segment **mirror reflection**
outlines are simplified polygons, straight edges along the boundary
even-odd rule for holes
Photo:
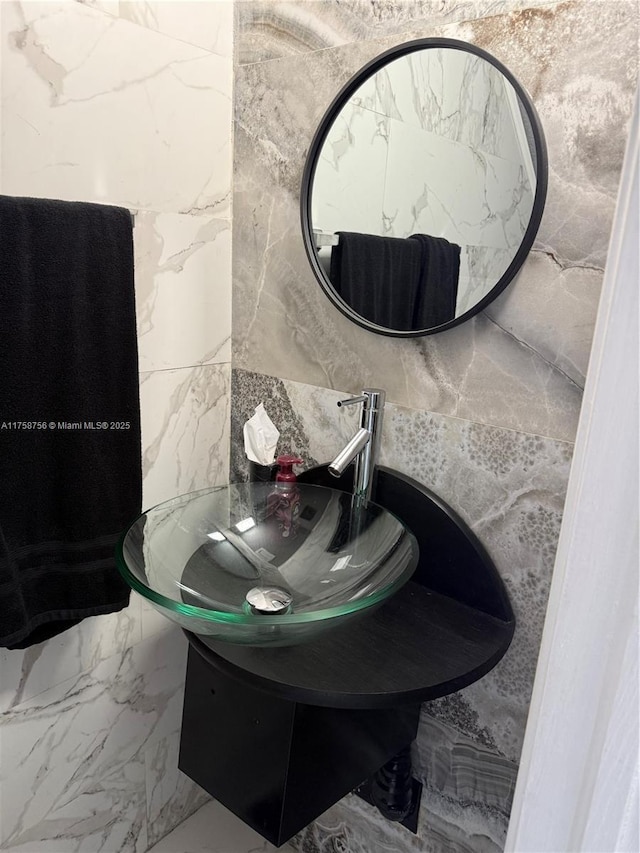
[[[316,272],[337,298],[366,323],[402,333],[426,333],[470,313],[503,280],[519,250],[532,219],[539,167],[531,121],[522,98],[501,70],[476,52],[443,46],[416,49],[386,63],[354,89],[332,117],[317,151],[309,192],[309,239],[317,258]]]

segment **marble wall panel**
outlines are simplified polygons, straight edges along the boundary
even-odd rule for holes
[[[314,185],[318,190],[313,192],[311,217],[313,227],[331,234],[337,231],[358,231],[362,233],[385,234],[384,209],[384,180],[388,159],[390,119],[371,110],[350,103],[345,105],[340,116],[332,126],[323,145],[316,169]],[[358,192],[354,196],[354,188],[358,188]]]
[[[518,276],[517,287],[508,287],[485,311],[483,315],[524,347],[531,347],[539,357],[553,367],[554,371],[564,375],[570,395],[580,393],[587,370],[593,329],[593,320],[598,306],[602,275],[599,270],[580,266],[563,267],[552,254],[533,252]],[[559,335],[555,319],[559,314],[566,318],[565,325],[571,324],[571,334]]]
[[[456,729],[431,716],[429,712],[430,703],[425,703],[412,756],[414,774],[427,788],[425,797],[437,796],[472,804],[479,808],[485,808],[503,816],[506,822],[512,802],[518,766],[512,761],[499,754],[492,748],[462,734]]]
[[[210,0],[206,2],[190,0],[151,0],[151,2],[138,2],[138,0],[79,0],[93,7],[182,41],[199,46],[214,54],[231,58],[233,51],[233,0]]]
[[[140,601],[133,593],[129,607],[119,612],[83,620],[80,624],[50,640],[23,650],[0,649],[0,714],[18,706],[52,687],[93,668],[99,663],[125,651],[129,647],[142,639],[141,628]],[[0,741],[2,736],[0,727]]]
[[[309,52],[392,34],[398,36],[417,26],[432,27],[451,22],[508,13],[527,8],[548,5],[554,0],[409,0],[369,3],[362,0],[295,0],[236,0],[236,55],[238,64],[247,64],[281,58],[288,55]]]
[[[57,197],[122,204],[135,211],[136,286],[144,443],[145,503],[154,503],[191,486],[226,480],[228,465],[228,412],[230,341],[231,33],[229,4],[199,4],[181,21],[177,4],[121,4],[104,0],[86,3],[2,3],[0,13],[3,134],[0,185],[9,194]],[[3,850],[71,852],[75,850],[144,851],[200,804],[202,795],[174,766],[184,667],[182,634],[133,592],[129,609],[88,620],[52,640],[26,650],[0,650],[0,709],[5,712],[0,730],[6,778],[0,799]],[[22,754],[10,753],[21,768],[13,774],[4,749],[10,739]]]
[[[143,505],[150,507],[172,497],[212,485],[220,485],[228,481],[228,457],[230,366],[226,364],[152,372],[141,376],[141,394],[144,480],[143,487]],[[173,464],[158,464],[158,460],[173,460]]]
[[[146,810],[145,753],[176,729],[180,719],[184,668],[186,664],[186,640],[177,629],[159,642],[146,640],[69,680],[8,711],[3,718],[3,756],[0,780],[2,811],[1,849],[8,851],[59,851],[63,853],[92,849],[145,852],[148,844]]]
[[[392,120],[389,135],[389,154],[385,182],[384,215],[389,236],[407,237],[415,233],[425,233],[443,237],[464,246],[485,246],[500,249],[510,248],[513,255],[519,246],[530,217],[533,204],[533,194],[521,164],[491,155],[481,154],[475,149],[413,126]]]
[[[141,212],[136,215],[135,225],[136,303],[139,349],[139,366],[141,372],[216,363],[230,362],[231,352],[231,230],[229,221],[206,216],[195,216]]]
[[[249,468],[244,450],[243,435],[243,424],[252,416],[257,405],[263,403],[268,414],[280,433],[276,454],[287,453],[295,454],[304,461],[304,469],[329,461],[337,455],[359,426],[359,415],[355,407],[338,408],[337,402],[347,396],[338,392],[235,369],[232,373],[231,442],[231,465],[230,478],[232,482],[240,482],[249,479]]]
[[[462,516],[488,550],[506,584],[517,619],[516,633],[508,653],[491,673],[466,691],[456,694],[457,710],[446,719],[457,721],[460,703],[469,707],[466,716],[473,717],[475,724],[467,733],[478,736],[478,729],[490,735],[492,747],[514,762],[519,759],[541,636],[572,453],[571,444],[426,413],[391,407],[386,420],[381,461],[427,484]]]
[[[515,94],[500,71],[481,57],[464,51],[435,47],[425,51],[415,51],[397,59],[380,69],[359,88],[351,98],[352,102],[387,116],[492,155],[513,161],[521,159],[520,149],[514,127],[510,96]]]
[[[506,827],[505,817],[495,811],[468,803],[463,804],[430,790],[423,793],[418,821],[418,833],[414,834],[400,825],[385,820],[377,810],[353,795],[349,795],[322,815],[290,842],[301,853],[324,853],[328,851],[347,851],[351,853],[460,853],[499,853],[503,849]]]
[[[145,751],[145,763],[147,786],[146,796],[147,808],[148,846],[154,845],[185,819],[211,800],[211,796],[178,769],[178,762],[180,731],[176,731],[156,742]]]
[[[290,853],[295,849],[289,843],[277,848],[265,840],[219,803],[211,800],[193,816],[175,829],[152,849],[150,853],[209,853]]]
[[[221,364],[198,367],[151,372],[141,375],[141,396],[143,455],[143,506],[147,508],[181,494],[215,485],[222,485],[229,482],[230,364]],[[140,631],[143,639],[165,634],[174,630],[174,626],[145,599],[140,599]]]
[[[171,213],[197,211],[229,216],[231,169],[231,137],[229,123],[232,81],[230,60],[77,3],[2,3],[2,25],[5,36],[2,110],[4,137],[12,142],[3,149],[3,191],[10,194],[102,201]]]
[[[448,36],[474,42],[505,62],[528,89],[538,107],[549,143],[550,192],[537,246],[509,291],[509,321],[503,325],[497,312],[449,332],[418,340],[388,340],[353,326],[326,300],[310,272],[300,237],[298,197],[305,152],[317,123],[334,95],[357,68],[399,40],[396,36],[348,43],[321,51],[308,44],[303,53],[290,50],[286,32],[298,40],[300,16],[326,40],[336,8],[333,4],[261,5],[270,38],[282,38],[281,58],[236,67],[235,113],[234,356],[236,366],[306,383],[356,392],[365,384],[384,387],[393,403],[571,441],[575,434],[584,374],[580,372],[587,362],[602,271],[636,77],[638,5],[634,2],[599,4],[576,1],[520,8],[488,18],[473,14],[467,21],[459,6],[452,25],[427,19],[404,30],[403,37]],[[250,45],[252,3],[239,5],[238,56]],[[555,306],[548,287],[536,294],[528,284],[547,268],[561,290]],[[580,306],[577,313],[570,308],[569,290]]]

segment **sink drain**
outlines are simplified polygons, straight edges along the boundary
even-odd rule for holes
[[[291,607],[292,596],[284,590],[273,587],[254,587],[246,593],[245,600],[252,613],[266,615],[274,615],[288,613]]]

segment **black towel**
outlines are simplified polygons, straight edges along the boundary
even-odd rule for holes
[[[131,215],[126,209],[92,204],[0,196],[0,490],[0,646],[20,649],[53,636],[86,617],[120,610],[128,604],[129,589],[114,566],[114,546],[123,530],[141,511],[141,449]]]
[[[360,316],[380,326],[406,331],[414,328],[414,312],[422,262],[422,252],[420,244],[416,241],[410,242],[401,238],[390,238],[354,232],[338,232],[339,242],[332,249],[331,258],[330,279],[337,293]]]
[[[445,240],[424,235],[414,235],[409,239],[384,237],[353,232],[338,232],[339,242],[332,250],[331,258],[330,279],[335,290],[348,305],[360,316],[380,326],[401,331],[413,331],[437,326],[454,318],[458,283],[460,247]]]
[[[461,247],[444,239],[422,234],[414,234],[408,240],[419,242],[422,248],[421,285],[418,289],[414,317],[414,329],[432,328],[443,324],[455,318],[456,305],[459,277]]]

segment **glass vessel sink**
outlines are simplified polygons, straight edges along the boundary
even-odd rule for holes
[[[360,504],[351,494],[319,486],[297,483],[298,498],[288,507],[273,483],[250,483],[213,488],[181,496],[146,511],[127,530],[117,548],[117,565],[128,584],[152,603],[162,614],[201,637],[241,644],[281,646],[299,644],[370,610],[397,591],[410,577],[419,561],[417,540],[392,513],[373,503]]]

